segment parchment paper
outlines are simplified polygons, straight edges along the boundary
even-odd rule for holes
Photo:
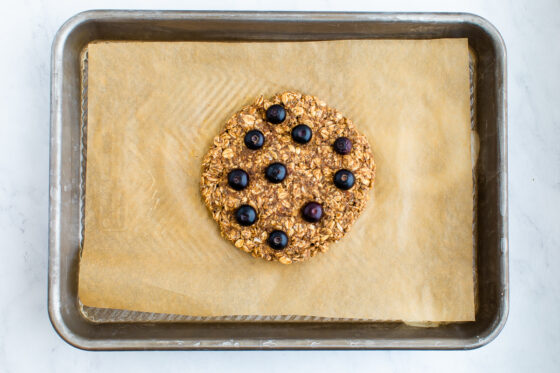
[[[87,164],[84,243],[79,274],[79,298],[86,306],[202,316],[239,315],[296,315],[414,321],[474,321],[472,214],[473,210],[470,135],[468,51],[466,39],[407,41],[346,41],[271,43],[164,42],[108,42],[89,44]],[[342,111],[371,142],[377,165],[376,185],[367,208],[346,237],[312,260],[288,266],[256,259],[240,251],[223,238],[199,196],[200,161],[229,116],[261,94],[268,96],[283,90],[295,90],[314,95]]]

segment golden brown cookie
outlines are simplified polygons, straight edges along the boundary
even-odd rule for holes
[[[205,203],[220,226],[222,235],[243,251],[267,260],[277,260],[285,264],[305,260],[327,250],[329,243],[337,241],[345,235],[366,205],[369,190],[374,186],[375,164],[367,139],[357,131],[350,120],[315,97],[294,92],[284,92],[266,100],[261,96],[252,104],[235,113],[227,122],[224,130],[215,139],[202,164],[201,191]]]

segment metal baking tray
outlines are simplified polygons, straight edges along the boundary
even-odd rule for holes
[[[63,339],[76,347],[93,350],[176,349],[470,349],[485,345],[496,337],[505,324],[508,311],[507,161],[506,102],[506,49],[497,30],[483,18],[469,14],[398,13],[235,12],[139,11],[97,10],[81,13],[68,20],[57,33],[52,47],[50,201],[49,236],[49,313],[52,324]],[[319,321],[311,318],[294,322],[286,321],[278,322],[273,316],[256,321],[241,317],[225,320],[207,321],[168,316],[156,323],[150,314],[138,318],[136,322],[121,322],[109,309],[97,317],[111,322],[92,323],[80,305],[77,296],[77,281],[81,230],[82,130],[81,53],[89,42],[96,40],[184,41],[188,40],[241,41],[248,40],[281,41],[353,39],[429,39],[451,37],[467,38],[476,67],[472,69],[475,103],[473,117],[480,144],[479,157],[474,171],[475,189],[474,236],[473,241],[477,273],[477,302],[476,321],[418,326],[397,322],[349,321]]]

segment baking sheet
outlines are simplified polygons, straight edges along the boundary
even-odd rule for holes
[[[467,43],[465,39],[421,41],[356,41],[305,43],[139,43],[90,45],[88,151],[85,240],[80,275],[80,300],[89,306],[196,315],[274,315],[279,314],[417,321],[461,321],[474,319],[472,272],[472,195]],[[212,139],[229,115],[260,93],[268,95],[284,89],[295,89],[319,96],[351,118],[372,143],[378,167],[377,185],[372,201],[349,235],[327,253],[309,262],[288,267],[259,261],[237,251],[219,236],[198,195],[198,166]],[[154,206],[154,189],[167,199],[167,207]],[[154,235],[153,225],[166,234]]]

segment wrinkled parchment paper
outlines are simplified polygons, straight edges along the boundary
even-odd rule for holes
[[[244,315],[296,315],[414,321],[474,321],[472,213],[473,209],[470,140],[468,50],[466,38],[442,40],[394,41],[383,40],[270,43],[166,42],[108,42],[89,44],[87,164],[84,244],[79,272],[79,298],[86,306],[199,316]],[[217,226],[199,197],[200,161],[228,117],[261,94],[268,96],[283,90],[296,90],[316,96],[354,120],[356,127],[370,140],[377,164],[377,181],[366,210],[346,237],[312,260],[288,266],[252,258],[221,237]]]

